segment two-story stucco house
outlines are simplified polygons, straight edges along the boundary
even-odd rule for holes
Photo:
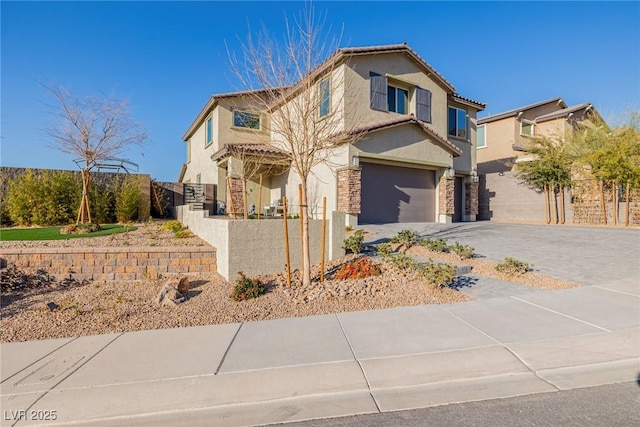
[[[542,222],[546,219],[544,212],[541,208],[544,204],[543,195],[535,192],[519,181],[517,174],[518,163],[532,160],[531,156],[523,150],[533,137],[546,137],[561,141],[567,133],[576,129],[580,124],[588,125],[596,119],[601,120],[598,112],[589,102],[568,107],[563,98],[557,97],[484,117],[477,120],[477,165],[480,178],[479,207],[478,219],[508,222]],[[572,206],[566,206],[567,218],[572,219]],[[564,200],[571,200],[570,194],[566,194]]]
[[[324,108],[336,108],[342,112],[338,131],[359,134],[356,141],[334,147],[331,162],[315,166],[308,183],[310,212],[317,217],[322,197],[327,197],[327,210],[343,212],[349,225],[366,223],[475,221],[477,212],[476,135],[476,114],[484,109],[484,104],[459,95],[452,84],[436,71],[406,44],[339,49],[327,60],[333,67],[320,66],[312,75],[314,88],[326,102],[320,102],[318,116],[322,116]],[[217,201],[241,211],[233,193],[244,190],[237,183],[239,162],[253,154],[264,162],[283,165],[281,170],[250,179],[245,190],[250,204],[263,208],[286,196],[293,206],[299,204],[297,175],[289,170],[268,126],[270,118],[268,111],[257,111],[250,101],[257,92],[239,92],[212,96],[182,137],[187,147],[187,160],[180,175],[180,182],[209,183],[217,185]],[[325,76],[323,68],[331,69]]]

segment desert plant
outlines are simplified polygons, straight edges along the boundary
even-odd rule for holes
[[[336,273],[333,279],[339,280],[360,279],[372,276],[380,275],[380,269],[368,258],[361,258],[343,265]]]
[[[243,272],[238,272],[239,278],[235,282],[234,290],[230,297],[233,301],[241,301],[256,298],[263,294],[267,288],[256,278],[249,278]]]
[[[377,254],[381,256],[384,259],[388,257],[392,254],[392,249],[390,244],[388,243],[382,243],[378,245],[377,244],[376,250]]]
[[[456,275],[457,269],[455,265],[444,263],[436,263],[430,260],[429,262],[421,263],[417,266],[418,271],[421,277],[424,278],[427,283],[439,288],[443,288],[448,286],[452,282]]]
[[[427,238],[420,240],[419,245],[425,247],[431,251],[438,252],[445,252],[447,248],[447,240],[442,238],[435,238],[433,239]]]
[[[474,252],[474,248],[468,245],[464,245],[459,243],[458,241],[453,244],[449,245],[449,250],[457,255],[461,259],[468,259],[473,257]]]
[[[138,211],[142,194],[140,188],[140,178],[132,175],[127,175],[125,178],[118,181],[115,197],[116,218],[118,222],[125,223],[129,221],[135,220],[140,216]]]
[[[510,257],[506,257],[503,262],[496,265],[495,268],[497,271],[505,273],[509,275],[521,275],[526,273],[531,270],[532,264],[529,264]]]
[[[357,254],[361,252],[364,239],[364,230],[359,229],[354,232],[355,233],[343,241],[342,249],[343,248],[349,253]]]
[[[176,233],[184,229],[183,225],[178,221],[176,220],[170,220],[163,224],[162,228],[168,230],[173,231],[171,232]]]
[[[407,250],[419,242],[419,237],[418,233],[412,230],[407,229],[403,229],[395,236],[390,239],[390,243],[397,243],[401,245],[404,249],[405,252]]]
[[[402,270],[407,270],[416,268],[417,264],[415,260],[411,257],[403,253],[395,254],[389,256],[386,260],[398,268]]]
[[[186,229],[182,229],[174,233],[175,237],[178,238],[185,238],[192,237],[193,235],[190,231]]]

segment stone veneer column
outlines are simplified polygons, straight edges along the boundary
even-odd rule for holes
[[[478,206],[479,188],[479,184],[474,182],[465,184],[465,215],[474,217],[473,216],[477,215],[479,211]]]
[[[232,202],[233,200],[235,208],[235,212],[237,216],[244,216],[243,201],[243,191],[242,180],[239,178],[229,178],[229,184],[231,188],[231,193],[230,195],[229,191],[227,186],[227,204],[226,211],[227,215],[231,216],[233,215]],[[231,198],[232,193],[233,197]]]
[[[439,214],[441,217],[440,222],[442,222],[442,216],[446,215],[447,217],[445,222],[451,222],[453,216],[455,212],[455,179],[452,177],[448,178],[443,176],[440,180],[439,187]]]
[[[337,172],[338,186],[338,191],[337,210],[350,215],[356,215],[361,213],[361,168],[350,168],[342,169]]]

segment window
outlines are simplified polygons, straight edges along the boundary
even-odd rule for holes
[[[259,130],[261,128],[260,119],[260,115],[255,113],[248,112],[242,111],[234,111],[233,120],[233,124],[235,127],[239,127]]]
[[[211,145],[212,141],[212,119],[213,118],[209,117],[206,122],[206,133],[205,146]]]
[[[463,139],[468,139],[467,124],[467,111],[465,110],[453,107],[449,107],[448,112],[448,135],[451,136]]]
[[[199,184],[201,183],[201,174],[197,174],[196,177],[196,183]]]
[[[477,127],[477,145],[476,143],[477,148],[481,148],[486,147],[486,125],[481,125]]]
[[[402,114],[408,114],[408,91],[404,89],[399,88],[392,86],[387,86],[388,100],[388,111],[397,113]]]
[[[521,135],[526,136],[534,136],[534,127],[535,127],[534,123],[526,121],[522,121],[521,124],[521,132],[520,130]]]
[[[190,138],[187,142],[186,146],[187,148],[186,159],[187,157],[187,162],[188,164],[191,160],[191,140]]]
[[[330,83],[329,79],[325,79],[320,82],[318,86],[319,106],[319,117],[324,117],[329,114],[330,102]]]

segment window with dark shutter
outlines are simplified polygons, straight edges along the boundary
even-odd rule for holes
[[[372,109],[386,111],[388,110],[387,91],[387,79],[386,77],[370,71],[370,105]]]
[[[416,86],[416,117],[420,120],[431,124],[431,103],[432,93],[428,90]]]

